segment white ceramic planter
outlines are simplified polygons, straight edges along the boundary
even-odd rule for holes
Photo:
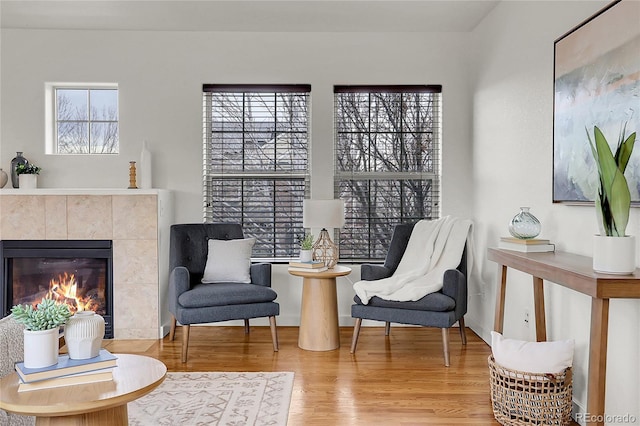
[[[634,272],[636,268],[636,245],[634,236],[614,237],[594,235],[593,262],[593,268],[595,272],[611,274],[630,274]]]
[[[53,328],[53,329],[37,331],[24,330],[24,364],[26,368],[38,368],[47,367],[56,364],[58,361],[59,335],[59,328]]]
[[[68,320],[65,326],[65,341],[70,359],[89,359],[97,356],[100,350],[105,331],[105,325],[104,318],[92,311],[82,311],[77,313]]]
[[[313,250],[301,250],[300,253],[300,262],[311,262],[313,259]]]
[[[38,175],[36,174],[21,174],[18,176],[19,182],[19,188],[22,189],[33,189],[37,188],[37,179]]]

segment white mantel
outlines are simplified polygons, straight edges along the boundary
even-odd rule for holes
[[[153,189],[133,189],[111,188],[45,188],[25,189],[4,187],[6,188],[0,189],[0,195],[156,195],[165,190]]]
[[[163,336],[169,321],[167,306],[169,227],[173,220],[170,191],[153,189],[70,189],[49,188],[45,189],[0,189],[0,239],[46,240],[59,239],[108,239],[113,241],[114,311],[114,337],[118,339],[142,338],[155,339]]]

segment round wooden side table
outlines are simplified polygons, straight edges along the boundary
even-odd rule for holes
[[[351,268],[337,265],[333,268],[322,272],[318,272],[294,270],[288,270],[291,275],[303,277],[303,286],[298,346],[302,349],[313,351],[327,351],[334,350],[340,347],[337,300],[336,277],[345,276],[351,273]]]
[[[28,416],[36,416],[36,425],[128,425],[127,403],[148,394],[162,383],[166,375],[167,370],[165,365],[156,359],[145,356],[126,354],[115,354],[117,358],[117,366],[113,368],[113,381],[59,387],[48,389],[18,392],[18,376],[15,372],[0,379],[0,408],[7,411]]]

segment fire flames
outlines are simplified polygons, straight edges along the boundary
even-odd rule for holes
[[[58,278],[52,278],[49,283],[49,290],[46,297],[50,298],[59,303],[64,303],[70,306],[69,307],[72,314],[78,311],[91,310],[96,311],[99,307],[99,303],[92,298],[79,292],[78,285],[74,274],[70,274],[65,272],[58,276]]]

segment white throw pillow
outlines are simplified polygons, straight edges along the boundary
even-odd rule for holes
[[[202,283],[229,282],[251,283],[250,270],[252,249],[256,241],[255,237],[246,239],[218,240],[212,239],[208,240],[208,251],[207,260],[202,280]]]
[[[506,368],[519,371],[544,374],[547,373],[557,374],[562,372],[567,368],[572,366],[575,342],[573,339],[564,341],[536,342],[523,341],[511,339],[506,339],[499,333],[492,331],[492,352],[496,363]]]

